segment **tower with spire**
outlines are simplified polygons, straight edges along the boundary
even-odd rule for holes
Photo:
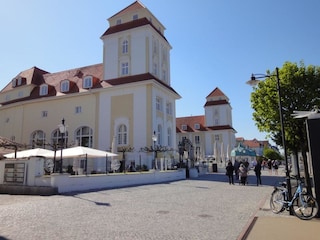
[[[236,143],[235,134],[236,132],[232,125],[232,108],[228,97],[217,87],[206,97],[206,101],[204,105],[204,110],[205,114],[197,116],[180,117],[176,119],[177,133],[177,141],[179,142],[186,138],[191,141],[194,149],[193,153],[195,154],[194,158],[198,160],[215,159],[215,161],[220,168],[224,168],[226,161],[230,159],[230,153]]]

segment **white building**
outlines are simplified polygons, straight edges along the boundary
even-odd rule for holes
[[[177,145],[184,139],[189,139],[193,147],[192,157],[197,160],[214,159],[219,168],[224,168],[226,161],[230,159],[231,150],[235,147],[236,141],[235,134],[236,132],[232,126],[232,109],[228,98],[219,88],[215,88],[206,98],[206,102],[204,106],[205,114],[200,116],[180,117],[176,119],[177,133]]]
[[[102,150],[110,150],[114,139],[116,149],[133,147],[136,151],[126,153],[127,163],[144,164],[150,168],[153,153],[139,153],[140,148],[153,145],[152,134],[156,132],[157,140],[156,144],[176,148],[176,140],[175,101],[181,97],[171,86],[170,69],[170,53],[171,47],[165,36],[165,28],[157,18],[144,6],[140,2],[136,1],[108,19],[109,27],[101,36],[103,44],[103,60],[101,64],[86,66],[54,73],[34,67],[17,74],[0,92],[0,135],[30,147],[38,147],[51,148],[58,143],[62,136],[58,126],[64,118],[67,131],[63,136],[65,145],[78,145],[96,148]],[[89,169],[94,170],[105,169],[105,162],[93,161]]]

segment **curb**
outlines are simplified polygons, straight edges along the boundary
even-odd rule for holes
[[[261,210],[263,207],[268,197],[268,195],[266,195],[259,203],[258,207],[253,214],[252,214],[244,228],[238,237],[237,240],[246,240],[250,232],[253,228],[258,218],[257,214],[259,210]]]

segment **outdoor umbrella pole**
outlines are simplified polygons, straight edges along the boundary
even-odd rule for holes
[[[85,164],[86,176],[88,174],[87,165],[87,154],[84,156],[86,156],[85,160]]]

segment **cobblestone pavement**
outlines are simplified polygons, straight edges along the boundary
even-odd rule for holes
[[[221,173],[211,173],[195,179],[159,184],[96,191],[92,192],[76,193],[66,195],[42,196],[0,195],[0,239],[22,240],[35,239],[105,239],[138,240],[176,239],[191,240],[202,239],[226,240],[238,239],[254,215],[273,215],[264,204],[271,194],[273,185],[278,181],[280,176],[268,176],[268,172],[264,170],[262,178],[264,186],[255,186],[255,176],[249,176],[249,186],[231,185],[227,184],[227,177]]]

